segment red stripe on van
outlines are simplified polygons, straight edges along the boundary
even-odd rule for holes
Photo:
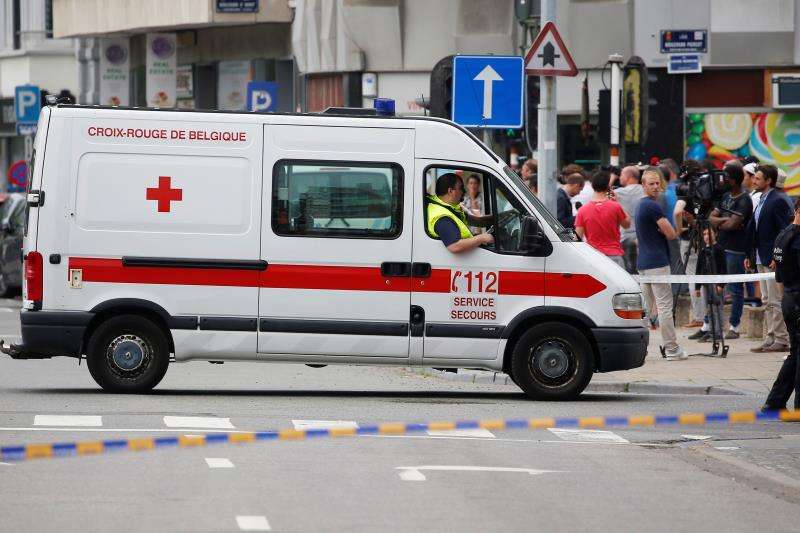
[[[124,266],[121,259],[109,259],[70,257],[68,269],[81,269],[83,282],[131,283],[146,284],[223,286],[324,290],[394,291],[407,292],[450,293],[451,271],[447,269],[433,269],[429,278],[383,277],[379,267],[357,267],[341,266],[270,264],[265,272],[245,269],[215,269],[205,268]],[[500,295],[537,296],[587,298],[604,290],[606,286],[588,274],[500,271],[498,287]]]
[[[395,277],[383,277],[379,267],[352,267],[334,266],[270,264],[266,271],[262,272],[259,286],[266,288],[310,289],[327,290],[395,291],[407,292],[411,290],[411,278]]]
[[[240,269],[221,270],[217,269],[170,267],[127,267],[123,265],[121,259],[107,259],[70,257],[69,262],[69,269],[82,269],[82,281],[88,282],[130,283],[149,284],[182,285],[227,286],[258,287],[258,277],[260,271]]]

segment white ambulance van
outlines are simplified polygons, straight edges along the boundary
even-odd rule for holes
[[[107,391],[143,392],[157,385],[171,363],[199,360],[215,362],[248,361],[472,368],[506,371],[532,399],[574,398],[584,390],[593,374],[642,366],[648,341],[639,286],[626,272],[563,228],[504,163],[466,129],[443,119],[320,114],[291,115],[135,109],[56,105],[44,108],[39,121],[28,198],[21,344],[1,347],[15,359],[83,357],[95,381]],[[494,243],[455,255],[426,231],[426,208],[437,177],[449,172],[478,178],[483,215],[492,215]]]

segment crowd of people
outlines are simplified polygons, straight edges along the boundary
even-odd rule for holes
[[[724,275],[775,271],[773,253],[778,235],[793,222],[796,210],[794,202],[783,190],[787,174],[774,166],[751,159],[730,161],[724,166],[725,193],[711,205],[698,210],[679,190],[680,175],[698,176],[715,169],[712,163],[685,161],[682,168],[674,159],[664,159],[653,165],[629,165],[622,168],[602,167],[590,174],[577,164],[566,165],[560,173],[556,215],[561,224],[574,230],[579,237],[632,274],[647,276],[664,276],[672,274]],[[691,320],[688,326],[697,329],[688,339],[708,343],[715,338],[738,339],[745,302],[765,306],[766,335],[762,343],[752,348],[753,352],[790,352],[790,338],[781,308],[784,297],[782,284],[771,278],[759,282],[760,290],[755,290],[756,283],[710,283],[701,285],[669,283],[642,283],[649,324],[652,329],[659,329],[667,359],[687,359],[687,354],[678,343],[673,317],[674,299],[679,292],[688,291],[691,303]],[[535,193],[536,162],[529,159],[522,168],[522,177]],[[727,300],[732,305],[724,325],[722,307]]]

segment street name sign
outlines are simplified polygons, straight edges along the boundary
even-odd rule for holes
[[[554,23],[547,21],[525,56],[525,71],[528,75],[551,76],[576,76],[579,72]]]
[[[674,54],[669,56],[668,65],[668,74],[702,73],[702,66],[699,54]]]
[[[518,56],[456,56],[453,61],[453,86],[452,113],[453,121],[463,126],[479,128],[521,128],[523,124],[523,87],[524,83],[523,58]]]
[[[707,30],[702,29],[700,30],[661,30],[660,35],[660,50],[662,54],[683,53],[707,53]]]
[[[257,13],[259,10],[259,0],[216,0],[216,13]]]

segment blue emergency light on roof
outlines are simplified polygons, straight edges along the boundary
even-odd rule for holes
[[[374,108],[377,112],[378,115],[389,116],[395,116],[395,102],[393,99],[379,98],[375,98],[374,101]]]

